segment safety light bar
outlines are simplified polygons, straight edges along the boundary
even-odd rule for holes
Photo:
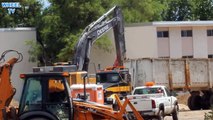
[[[68,65],[66,66],[51,66],[37,67],[33,67],[33,72],[73,72],[77,71],[77,66],[75,65]]]

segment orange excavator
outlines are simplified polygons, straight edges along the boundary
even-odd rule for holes
[[[14,64],[21,61],[23,57],[22,54],[14,50],[8,50],[4,52],[3,52],[0,58],[0,60],[3,65],[0,64],[0,110],[3,110],[3,108],[8,107],[14,95],[16,90],[14,90],[16,89],[12,86],[10,77],[12,70]],[[5,60],[5,55],[10,52],[14,52],[19,56],[15,57],[12,58],[6,62],[4,62]],[[3,117],[3,113],[1,111],[0,113],[0,119],[4,118]]]

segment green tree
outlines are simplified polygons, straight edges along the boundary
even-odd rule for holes
[[[40,2],[36,0],[21,0],[23,1],[17,0],[15,0],[11,2],[19,2],[20,2],[21,8],[16,8],[15,13],[11,14],[8,13],[7,8],[0,7],[1,12],[0,13],[0,27],[5,27],[3,28],[12,27],[20,27],[18,26],[27,27],[32,27],[36,26],[38,20],[41,14],[41,8],[42,6]],[[12,1],[10,0],[0,0],[1,4],[3,2],[10,2]]]
[[[163,20],[166,21],[182,21],[191,20],[193,15],[192,16],[193,11],[192,0],[169,0],[168,3],[167,8],[164,12],[164,13],[163,17],[164,16]]]
[[[76,42],[82,31],[82,29],[93,21],[95,20],[105,11],[103,7],[99,6],[101,1],[97,0],[85,1],[80,1],[71,0],[73,1],[63,0],[50,0],[51,6],[43,12],[43,16],[41,20],[41,24],[38,31],[40,42],[43,47],[45,54],[46,64],[47,63],[53,63],[59,61],[69,61],[72,56],[74,51],[74,47]],[[44,54],[40,53],[40,56],[44,55]]]
[[[161,17],[161,13],[165,7],[164,6],[161,1],[151,0],[136,0],[132,1],[126,0],[128,1],[123,1],[123,4],[122,4],[125,20],[127,23],[131,23],[144,22],[157,21],[162,19]]]
[[[146,22],[162,20],[162,15],[161,17],[162,12],[165,8],[165,0],[103,0],[102,6],[103,6],[106,8],[113,7],[111,6],[117,5],[121,7],[124,15],[125,23],[133,23]]]
[[[194,0],[194,19],[197,20],[212,20],[213,18],[213,1],[211,0]]]
[[[120,6],[124,15],[125,22],[127,23],[138,22],[158,20],[162,20],[161,19],[160,11],[164,8],[160,1],[152,0],[136,0],[132,1],[114,0],[84,0],[80,1],[74,0],[50,0],[51,6],[45,11],[43,16],[42,23],[44,23],[39,31],[43,45],[45,50],[45,54],[49,62],[64,61],[70,60],[74,52],[74,47],[79,36],[83,29],[88,25],[95,20],[112,7],[116,5]],[[96,44],[108,52],[110,47],[105,47],[111,45],[109,40],[105,37],[101,40],[97,40]]]

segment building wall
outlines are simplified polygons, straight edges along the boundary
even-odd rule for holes
[[[31,63],[28,61],[29,57],[28,50],[29,50],[29,46],[26,45],[26,41],[32,40],[36,40],[36,32],[34,28],[16,28],[12,29],[0,29],[0,54],[6,50],[10,50],[11,49],[16,50],[21,53],[23,54],[23,60],[19,63],[15,64],[13,69],[12,72],[11,78],[12,82],[12,84],[16,89],[16,93],[14,97],[18,101],[20,97],[23,84],[23,82],[19,77],[20,74],[23,73],[32,71],[32,67],[37,65],[35,63]],[[6,56],[6,60],[7,60],[12,57],[16,57],[16,54],[12,53],[10,53]]]
[[[146,24],[139,24],[127,25],[125,28],[125,34],[126,48],[127,52],[126,53],[126,57],[130,59],[145,58],[169,57],[174,58],[190,57],[201,58],[207,58],[209,54],[213,56],[213,36],[207,36],[207,29],[213,29],[213,23],[206,22],[202,23],[195,21],[191,22],[186,21],[184,22],[180,22],[180,24],[177,22],[171,22],[173,23],[167,22],[158,22],[159,24],[150,23]],[[98,64],[101,64],[101,69],[107,66],[111,66],[114,62],[116,54],[115,53],[114,42],[114,38],[111,30],[108,35],[112,40],[113,45],[113,49],[111,53],[108,53],[94,46],[91,52],[91,57],[90,71],[95,72],[94,68],[98,69],[97,68]],[[157,37],[157,31],[169,31],[169,37],[160,37],[162,38]],[[182,37],[181,34],[181,30],[192,30],[192,36]]]
[[[198,27],[193,27],[193,56],[196,58],[206,58],[208,57],[208,53],[207,38],[207,31],[206,27],[202,27],[200,26]]]
[[[207,44],[208,48],[207,46],[208,50],[208,54],[210,55],[213,55],[213,36],[207,36]],[[213,30],[213,26],[211,27],[207,27],[207,29]]]
[[[181,37],[182,45],[182,56],[193,56],[193,35],[194,35],[192,31],[192,37],[182,37],[180,32],[179,36]],[[192,27],[182,27],[181,26],[180,31],[185,30],[192,30],[193,31]]]
[[[126,45],[127,53],[126,51],[127,58],[132,59],[139,58],[144,57],[142,58],[152,57],[156,57],[158,56],[157,47],[157,43],[156,38],[157,40],[156,28],[152,26],[139,26],[141,27],[135,26],[126,27],[125,30]]]
[[[158,52],[158,57],[169,57],[170,55],[170,41],[169,36],[167,37],[158,37],[157,40],[157,44],[158,50],[157,48]],[[161,27],[163,28],[157,28],[157,31],[168,31],[170,30],[166,27]],[[155,32],[157,33],[156,30]]]
[[[170,27],[169,30],[169,37],[170,41],[169,44],[170,48],[169,49],[170,53],[170,57],[175,58],[181,58],[182,56],[182,42],[180,34],[181,34],[181,30],[180,27]]]
[[[213,35],[213,24],[207,23],[209,24],[202,23],[195,21],[191,22],[185,21],[187,22],[180,22],[180,24],[177,23],[179,22],[157,22],[157,25],[155,22],[146,24],[130,25],[125,28],[126,30],[125,32],[126,38],[127,54],[128,58],[132,59],[136,58],[157,57],[161,57],[180,58],[185,57],[204,58],[208,58],[208,55],[212,55],[213,58],[213,36],[207,36],[207,29],[211,29]],[[160,31],[168,31],[170,36],[166,37],[157,37],[157,32]],[[184,30],[191,30],[192,32],[192,36],[189,36],[185,37],[180,34]]]
[[[211,37],[207,37],[207,28],[204,26],[194,26],[188,27],[190,26],[186,27],[169,27],[169,37],[163,38],[159,38],[157,39],[158,43],[158,57],[165,57],[178,58],[187,57],[191,56],[195,58],[207,58],[209,53],[207,52],[209,51],[213,51],[213,49],[210,48],[213,42]],[[192,30],[192,37],[182,37],[181,35],[181,31],[183,30]],[[163,27],[157,27],[157,31],[166,30],[168,30]],[[209,46],[208,44],[209,42]]]

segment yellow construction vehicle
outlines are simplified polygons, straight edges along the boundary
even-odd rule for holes
[[[113,29],[116,52],[117,57],[116,64],[115,63],[113,67],[106,68],[105,70],[99,71],[96,74],[96,83],[99,84],[103,85],[104,89],[105,103],[115,103],[115,99],[114,95],[116,94],[121,98],[125,97],[128,93],[129,95],[131,91],[131,81],[130,77],[129,70],[123,66],[123,61],[125,60],[126,56],[126,50],[124,32],[124,27],[123,18],[122,14],[121,9],[116,6],[112,8],[98,19],[94,22],[87,26],[81,36],[76,45],[75,50],[75,54],[73,60],[73,64],[77,65],[77,70],[80,71],[88,71],[88,67],[90,59],[89,58],[90,53],[93,43],[100,37],[111,29]]]
[[[104,100],[105,104],[112,104],[116,109],[117,105],[116,100],[115,98],[115,95],[118,95],[120,99],[126,98],[125,97],[129,94],[130,94],[132,89],[131,84],[131,78],[129,72],[129,70],[123,66],[117,66],[113,67],[109,67],[101,71],[98,71],[96,74],[96,78],[97,84],[99,84],[103,85],[104,91]]]

